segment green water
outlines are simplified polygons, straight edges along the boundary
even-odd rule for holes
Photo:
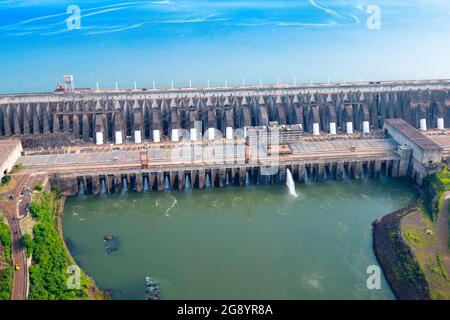
[[[415,189],[405,180],[382,179],[370,180],[296,184],[298,198],[291,197],[285,185],[234,187],[219,189],[99,196],[80,196],[67,199],[64,211],[63,226],[65,238],[74,257],[81,267],[92,276],[100,288],[113,290],[113,299],[145,299],[145,275],[160,280],[162,299],[394,299],[393,294],[383,276],[380,290],[368,290],[366,284],[366,268],[377,263],[372,248],[371,224],[375,219],[413,202],[416,197]],[[119,250],[106,254],[103,237],[110,233],[117,237],[114,244]]]

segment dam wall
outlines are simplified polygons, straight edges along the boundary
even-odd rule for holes
[[[318,182],[328,180],[358,179],[383,176],[398,177],[409,177],[419,185],[423,183],[423,178],[439,168],[428,163],[423,164],[414,157],[414,150],[408,145],[399,145],[391,138],[380,138],[375,135],[371,138],[367,137],[347,140],[303,141],[292,142],[279,146],[283,152],[274,155],[274,146],[267,146],[267,154],[260,154],[261,149],[254,149],[248,145],[241,145],[237,139],[234,145],[207,142],[200,151],[198,143],[180,143],[154,147],[145,151],[141,150],[131,150],[96,152],[80,152],[60,154],[39,154],[24,155],[19,159],[25,170],[36,172],[46,172],[50,178],[51,184],[56,184],[64,195],[89,194],[100,194],[193,189],[220,188],[231,185],[238,186],[264,184],[284,184],[289,170],[294,180],[300,183]],[[142,162],[142,155],[149,155],[150,160]],[[231,154],[226,154],[229,149],[233,150]]]
[[[322,181],[330,179],[340,180],[349,178],[358,179],[368,177],[391,176],[395,177],[399,175],[398,168],[400,161],[397,159],[393,160],[356,161],[348,162],[342,161],[330,162],[306,163],[282,166],[276,175],[262,175],[260,167],[235,167],[219,169],[214,168],[210,169],[162,171],[142,170],[100,174],[91,173],[75,174],[70,177],[60,175],[55,173],[50,176],[50,182],[57,185],[64,195],[76,195],[81,193],[98,195],[103,194],[115,194],[125,192],[147,192],[171,190],[222,188],[229,185],[238,186],[243,186],[251,184],[278,184],[286,182],[286,170],[289,169],[292,173],[294,180],[301,183],[316,181]]]
[[[225,135],[233,129],[255,126],[267,126],[271,121],[283,125],[300,125],[304,132],[316,135],[323,133],[327,134],[365,132],[383,128],[385,119],[402,118],[414,127],[423,130],[434,128],[443,129],[450,126],[450,96],[448,92],[450,86],[448,81],[429,81],[417,82],[398,81],[400,82],[333,85],[215,88],[160,90],[108,90],[100,91],[86,90],[64,93],[0,95],[0,137],[45,135],[62,133],[76,141],[100,144],[150,141],[157,142],[168,140],[177,141],[181,139],[179,130],[186,130],[196,139],[203,134],[214,140],[213,128]]]

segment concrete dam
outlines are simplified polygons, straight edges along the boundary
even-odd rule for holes
[[[75,140],[100,144],[106,143],[139,142],[146,140],[156,142],[180,139],[180,129],[187,130],[194,138],[201,134],[213,138],[215,128],[226,137],[227,130],[252,126],[266,126],[275,121],[280,125],[300,125],[303,131],[310,134],[367,132],[383,128],[384,120],[391,118],[402,118],[416,128],[437,128],[442,129],[450,124],[450,97],[448,93],[450,86],[449,81],[430,81],[422,83],[406,82],[388,82],[360,84],[303,86],[236,88],[157,90],[144,89],[138,90],[108,90],[102,91],[88,90],[62,93],[42,94],[0,95],[0,137],[62,133],[69,135]]]
[[[25,153],[19,160],[26,170],[48,174],[53,182],[66,194],[85,192],[94,194],[133,191],[215,187],[253,183],[284,183],[288,169],[296,181],[353,178],[359,179],[363,176],[410,176],[417,184],[422,184],[424,177],[438,170],[450,143],[442,136],[450,122],[449,80],[413,82],[408,81],[320,85],[178,89],[92,90],[88,89],[42,94],[0,95],[0,137],[18,136],[24,144]],[[71,143],[63,146],[27,147],[27,140],[51,138],[62,134]],[[429,132],[439,132],[439,139],[435,139]],[[268,172],[267,167],[275,167],[276,171]],[[270,141],[276,132],[277,141]]]

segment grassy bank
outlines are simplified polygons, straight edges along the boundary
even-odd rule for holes
[[[11,239],[10,234],[9,227],[4,221],[2,216],[0,214],[0,300],[9,300],[11,296],[11,293],[13,281],[13,271],[11,255]]]
[[[437,230],[430,218],[420,206],[418,209],[408,214],[403,218],[402,229],[402,237],[412,250],[422,270],[429,285],[432,299],[450,300],[450,279],[440,254],[438,241]]]
[[[445,192],[450,190],[450,172],[446,165],[443,170],[430,176],[426,178],[426,183],[428,190],[428,198],[427,200],[429,204],[428,208],[430,211],[430,216],[435,223],[442,207],[444,194]]]
[[[403,240],[401,227],[402,219],[408,214],[416,210],[416,205],[411,205],[388,215],[374,222],[373,227],[373,232],[374,250],[377,258],[393,291],[398,299],[411,300],[427,300],[431,298],[430,289],[423,272],[413,253],[405,241]]]
[[[67,284],[69,278],[68,267],[75,264],[70,255],[67,253],[64,241],[58,231],[57,219],[58,205],[58,196],[56,192],[40,192],[34,196],[30,206],[31,215],[37,221],[33,228],[33,237],[24,237],[24,243],[27,249],[27,254],[32,257],[32,264],[29,269],[30,281],[30,286],[29,299],[36,300],[57,300],[88,299],[91,283],[88,277],[83,273],[81,273],[79,289],[70,289]]]
[[[426,179],[428,198],[427,196],[428,205],[427,207],[430,213],[430,216],[434,223],[438,222],[439,213],[442,208],[445,193],[450,190],[450,171],[446,165],[442,171],[434,174]],[[447,218],[447,229],[449,233],[450,227],[450,215]],[[447,233],[448,245],[450,249],[450,237]]]

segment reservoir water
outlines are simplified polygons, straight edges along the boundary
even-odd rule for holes
[[[377,264],[372,247],[371,222],[414,201],[417,195],[413,186],[404,180],[381,178],[332,182],[295,184],[297,197],[290,195],[287,185],[266,185],[215,189],[94,196],[80,196],[67,199],[63,219],[64,236],[75,259],[86,272],[93,277],[100,288],[112,290],[112,299],[145,299],[145,277],[149,276],[161,282],[161,299],[394,299],[393,293],[382,275],[381,290],[369,290],[366,285],[368,266]],[[107,254],[103,237],[111,232],[115,238],[112,245],[116,249]]]

